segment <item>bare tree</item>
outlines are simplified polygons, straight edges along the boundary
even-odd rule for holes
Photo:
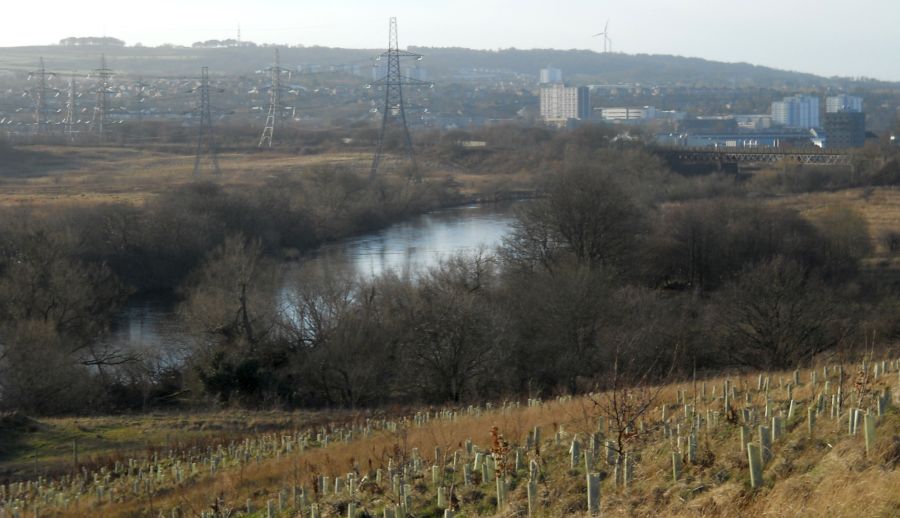
[[[647,423],[643,426],[643,420],[659,402],[660,394],[670,380],[677,365],[680,349],[677,345],[668,350],[653,341],[653,336],[661,331],[658,320],[649,319],[644,327],[623,329],[617,337],[611,360],[611,367],[596,385],[595,391],[589,398],[595,408],[595,416],[604,418],[615,448],[616,462],[620,467],[626,453],[638,450],[640,442],[647,439],[655,427]]]
[[[241,342],[246,344],[252,349],[266,338],[274,326],[276,306],[274,294],[275,271],[271,263],[264,259],[260,243],[240,236],[232,236],[210,254],[205,263],[192,279],[183,310],[189,321],[215,341],[232,343]]]
[[[206,391],[225,401],[236,395],[256,401],[275,397],[278,381],[272,374],[282,360],[271,347],[271,338],[276,322],[276,269],[263,257],[259,243],[236,236],[229,238],[209,255],[203,266],[192,278],[181,310],[190,326],[194,329],[196,341],[190,364],[197,373]]]
[[[504,255],[510,264],[531,269],[537,267],[552,268],[557,260],[568,255],[587,267],[622,266],[635,250],[638,236],[644,229],[644,217],[639,207],[608,173],[584,167],[576,167],[562,172],[551,179],[546,189],[546,196],[530,204],[520,212],[511,237],[505,242]]]
[[[794,261],[779,256],[771,260],[746,269],[738,278],[723,289],[716,299],[718,308],[713,321],[721,334],[722,341],[731,345],[721,351],[734,362],[760,369],[794,368],[801,360],[811,360],[814,355],[835,345],[838,335],[833,328],[842,326],[837,302],[831,292],[813,272],[809,272]]]
[[[99,393],[88,368],[83,365],[78,355],[70,351],[52,325],[45,322],[31,320],[17,323],[7,327],[0,335],[0,408],[19,410],[42,415],[90,409],[91,405],[96,402]]]
[[[511,345],[515,350],[507,354],[507,362],[517,369],[519,390],[548,391],[563,387],[571,394],[590,386],[591,377],[605,368],[604,335],[619,315],[615,305],[617,286],[611,272],[598,268],[594,269],[570,263],[557,265],[553,272],[541,271],[525,274],[506,274],[505,281],[506,311],[510,312],[511,330],[515,337]]]
[[[384,330],[380,295],[383,284],[361,282],[348,272],[318,272],[304,269],[295,276],[289,290],[281,321],[281,327],[290,355],[294,389],[300,392],[311,389],[331,404],[353,407],[383,401],[389,392],[391,374],[389,357],[393,346],[392,339]]]
[[[412,298],[406,302],[404,321],[408,331],[403,340],[403,351],[408,359],[410,376],[431,398],[459,402],[474,389],[480,378],[489,374],[493,367],[490,361],[503,330],[489,301],[488,287],[493,263],[481,253],[466,258],[455,257],[435,268],[420,280],[416,290],[411,292]]]

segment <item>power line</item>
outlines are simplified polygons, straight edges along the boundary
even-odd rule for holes
[[[414,171],[417,167],[416,161],[407,122],[403,97],[403,85],[429,85],[431,84],[401,75],[401,58],[421,59],[422,55],[399,50],[397,23],[396,17],[391,17],[389,25],[389,41],[388,50],[380,55],[378,59],[387,59],[386,76],[371,84],[374,86],[385,86],[385,99],[382,117],[382,124],[377,147],[370,173],[370,179],[375,179],[383,155],[386,133],[389,125],[398,124],[402,129],[406,154],[412,165]]]
[[[194,176],[199,175],[200,171],[201,159],[204,154],[209,154],[213,167],[213,173],[217,175],[221,173],[218,161],[215,144],[211,118],[210,95],[209,78],[208,67],[202,67],[201,72],[200,84],[198,89],[200,100],[198,107],[200,122],[198,129],[197,146],[193,172]]]
[[[67,102],[66,103],[66,113],[64,121],[66,134],[70,141],[74,141],[77,130],[76,128],[77,106],[77,88],[75,75],[72,75],[69,82]]]
[[[49,89],[47,85],[47,79],[50,74],[46,70],[43,57],[40,57],[39,68],[29,74],[29,79],[35,79],[37,84],[31,89],[31,94],[34,101],[34,133],[41,135],[46,133],[48,121],[47,112],[47,100]]]
[[[267,117],[266,124],[259,141],[258,147],[266,146],[271,148],[276,124],[282,121],[283,111],[281,96],[282,92],[281,79],[282,69],[280,65],[280,56],[279,49],[275,48],[275,65],[269,68],[271,75],[271,84]]]
[[[144,102],[145,98],[145,88],[149,85],[143,81],[143,76],[139,76],[136,86],[137,90],[135,100],[137,107],[136,113],[138,125],[138,134],[142,136],[143,128]]]
[[[93,71],[98,78],[98,84],[96,92],[96,103],[92,123],[98,137],[98,142],[102,145],[105,141],[108,122],[109,109],[108,96],[111,92],[111,83],[112,71],[108,68],[106,63],[105,54],[101,55],[101,67]]]

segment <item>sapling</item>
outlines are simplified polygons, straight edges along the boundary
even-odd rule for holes
[[[765,426],[759,426],[758,430],[759,448],[761,452],[763,464],[766,464],[772,458],[771,437],[769,428]]]
[[[761,447],[754,443],[748,443],[747,448],[749,468],[750,473],[751,487],[758,490],[762,485],[762,473],[763,459],[761,453]],[[761,438],[763,435],[761,432]]]
[[[772,419],[772,427],[771,431],[772,435],[772,443],[773,443],[780,439],[783,434],[784,426],[784,419],[780,416],[774,416]]]
[[[600,481],[599,474],[593,473],[587,473],[587,493],[588,513],[593,516],[599,515],[600,509]]]
[[[537,510],[537,481],[534,479],[530,479],[527,485],[528,515],[530,517],[534,516]]]
[[[672,464],[673,482],[677,482],[681,476],[682,464],[682,460],[680,452],[674,452],[671,454],[672,460]]]
[[[498,511],[502,510],[506,506],[507,500],[507,484],[504,476],[501,475],[496,478],[497,504]]]
[[[569,451],[570,455],[570,468],[574,470],[577,466],[581,456],[581,452],[580,443],[578,440],[577,435],[573,440],[570,447]]]
[[[633,472],[634,468],[633,457],[631,453],[625,453],[624,458],[624,467],[623,482],[626,487],[630,487],[633,480]]]
[[[864,432],[865,440],[866,456],[870,457],[875,444],[875,416],[868,413],[864,417]]]
[[[740,426],[740,452],[746,451],[746,446],[750,439],[750,433],[749,428],[745,425]]]

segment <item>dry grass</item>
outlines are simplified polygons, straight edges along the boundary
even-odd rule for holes
[[[356,414],[344,412],[264,412],[225,411],[202,413],[165,413],[120,417],[93,417],[49,418],[33,421],[34,425],[5,429],[0,425],[0,473],[13,479],[32,477],[36,473],[42,476],[70,470],[73,463],[73,444],[77,441],[79,465],[103,465],[127,456],[141,457],[155,451],[179,450],[188,447],[227,442],[269,431],[290,430],[353,419]]]
[[[34,146],[27,150],[39,158],[30,163],[22,163],[21,167],[7,166],[12,172],[0,177],[0,205],[75,205],[116,202],[141,203],[147,198],[170,188],[196,181],[193,175],[194,156],[190,155],[172,154],[129,148],[72,148],[45,146]],[[357,153],[341,153],[305,156],[276,152],[245,154],[221,154],[219,158],[222,174],[215,180],[227,185],[253,187],[273,175],[296,174],[311,166],[329,164],[344,164],[353,167],[365,167],[370,159],[370,155]],[[204,161],[203,178],[213,179],[208,162]]]
[[[141,203],[162,191],[198,180],[193,175],[194,155],[115,147],[99,148],[32,146],[27,148],[28,159],[0,167],[0,206],[30,205],[35,206],[69,206],[102,203]],[[315,155],[300,155],[274,150],[264,152],[219,154],[222,174],[214,180],[228,186],[253,187],[273,176],[300,174],[311,166],[339,164],[367,174],[372,154],[364,152],[346,152]],[[534,189],[534,175],[526,172],[503,174],[482,174],[451,169],[437,164],[423,163],[422,168],[427,179],[440,181],[450,177],[458,185],[461,193],[470,197],[489,197],[498,192],[529,191]],[[383,163],[387,169],[402,170],[406,164],[395,157],[386,157]],[[208,161],[204,160],[202,178],[213,179]]]
[[[900,190],[890,187],[881,187],[864,189],[851,189],[834,192],[809,193],[779,197],[771,201],[773,205],[791,208],[813,221],[832,207],[839,206],[849,207],[863,216],[869,225],[870,236],[877,254],[882,255],[886,252],[878,238],[884,233],[890,231],[900,232]]]
[[[698,439],[700,464],[685,464],[682,477],[674,483],[671,476],[672,439],[664,439],[656,427],[660,413],[657,408],[644,419],[648,431],[636,444],[635,482],[628,488],[614,486],[610,468],[600,461],[603,516],[852,516],[864,509],[870,516],[897,516],[900,509],[900,415],[894,407],[878,422],[876,450],[867,459],[861,434],[850,438],[846,431],[846,418],[831,420],[827,411],[820,416],[814,437],[806,435],[805,407],[822,389],[822,379],[814,388],[804,372],[804,383],[792,393],[798,404],[796,417],[786,420],[785,436],[774,444],[774,456],[764,470],[764,487],[756,491],[749,487],[746,456],[739,446],[738,425],[730,423],[721,415],[718,428],[701,427]],[[590,397],[490,412],[478,416],[464,416],[454,421],[434,420],[419,427],[409,426],[396,433],[377,432],[370,438],[332,444],[231,469],[212,476],[202,474],[177,490],[95,508],[87,498],[58,516],[148,516],[177,507],[197,515],[220,496],[230,507],[242,507],[249,498],[259,510],[283,488],[297,486],[314,487],[316,475],[340,476],[350,472],[365,474],[408,456],[415,447],[429,466],[436,446],[451,456],[470,438],[485,451],[490,445],[490,428],[496,425],[510,442],[522,444],[528,430],[540,425],[544,439],[539,455],[528,453],[542,465],[543,481],[539,487],[542,509],[538,517],[582,515],[585,504],[583,468],[569,469],[567,451],[574,433],[583,439],[595,429],[597,411]],[[524,509],[524,473],[519,473],[509,494],[508,510],[495,515],[492,484],[458,489],[466,504],[460,516],[511,516]],[[678,390],[685,389],[700,414],[723,408],[721,399],[699,398],[702,384],[667,385],[660,395],[672,418],[678,417],[683,407],[674,404]],[[415,516],[432,516],[436,490],[428,477],[413,476]],[[777,412],[787,412],[786,390],[778,387],[790,380],[790,372],[770,376],[770,394]],[[377,516],[390,499],[379,492],[362,492],[355,497],[361,508]],[[760,409],[765,395],[756,392],[757,376],[730,376],[741,395],[750,393],[754,405]],[[319,496],[326,516],[336,516],[349,497]],[[897,372],[890,373],[878,386],[892,385],[895,395],[900,389]],[[707,381],[707,396],[717,384],[720,395],[723,378]],[[554,433],[563,428],[561,445],[554,445]]]

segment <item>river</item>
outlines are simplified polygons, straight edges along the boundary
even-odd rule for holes
[[[327,269],[340,269],[363,278],[371,278],[388,271],[414,276],[453,254],[495,249],[510,231],[516,206],[522,202],[471,205],[438,210],[391,225],[380,231],[347,239],[326,245],[302,259],[303,266]],[[186,330],[177,316],[172,301],[143,298],[137,298],[130,301],[114,320],[111,331],[103,341],[103,345],[118,349],[138,352],[159,358],[163,362],[178,362],[185,354],[185,345],[189,342]]]

